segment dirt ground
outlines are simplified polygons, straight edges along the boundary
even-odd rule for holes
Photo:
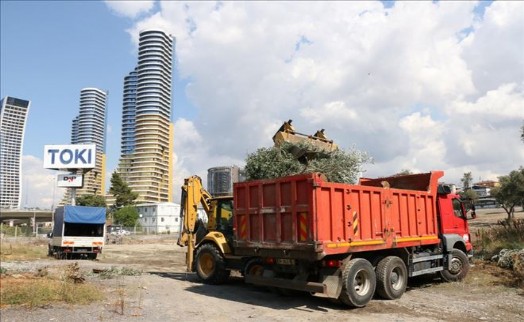
[[[108,296],[103,302],[85,306],[76,306],[61,304],[35,308],[17,307],[4,307],[0,311],[2,321],[210,321],[317,321],[325,319],[363,321],[524,321],[524,290],[504,285],[505,278],[510,273],[491,265],[476,261],[465,281],[454,283],[443,283],[432,277],[410,281],[407,292],[400,299],[392,301],[374,299],[365,308],[349,309],[326,299],[304,294],[285,297],[264,289],[245,284],[240,276],[233,276],[227,285],[213,286],[198,283],[194,274],[185,272],[185,249],[176,245],[175,236],[169,238],[126,238],[122,244],[110,244],[105,247],[102,255],[95,261],[77,261],[89,282],[98,284]],[[478,218],[469,222],[473,230],[487,226],[506,216],[498,210],[483,209],[478,212]],[[143,273],[138,276],[120,276],[110,279],[99,279],[92,269],[104,270],[113,267],[133,268]],[[27,266],[33,269],[44,266],[58,268],[72,262],[46,258],[35,262],[1,263],[9,268]],[[519,212],[516,217],[524,218],[524,212]]]

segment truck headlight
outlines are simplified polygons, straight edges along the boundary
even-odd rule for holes
[[[469,242],[469,234],[465,234],[461,237],[463,237],[464,241]]]

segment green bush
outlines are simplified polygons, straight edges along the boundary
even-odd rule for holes
[[[483,257],[488,259],[492,256],[496,254],[502,249],[524,249],[524,219],[508,220],[500,220],[495,227],[484,229],[479,229],[475,232],[476,240],[474,247],[478,256]]]

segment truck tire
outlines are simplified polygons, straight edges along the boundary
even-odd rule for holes
[[[258,276],[262,276],[262,275],[264,271],[264,266],[263,261],[259,258],[254,258],[249,260],[246,264],[244,268],[243,273],[244,276],[251,275]]]
[[[376,268],[376,274],[377,282],[376,291],[379,296],[385,299],[391,300],[400,298],[406,290],[408,277],[407,269],[405,264],[402,259],[396,256],[388,256],[379,262]]]
[[[196,271],[197,275],[202,282],[206,284],[223,284],[228,278],[230,274],[230,271],[226,269],[225,261],[221,253],[214,245],[210,244],[204,244],[197,249],[196,254]]]
[[[462,280],[467,274],[469,270],[470,266],[468,258],[465,253],[458,249],[453,249],[451,252],[452,256],[451,263],[449,263],[449,270],[444,270],[439,272],[439,274],[444,281],[449,282],[453,282]]]
[[[369,261],[361,258],[357,258],[349,261],[342,272],[343,288],[339,300],[346,305],[353,307],[364,307],[372,298],[375,292],[376,284],[376,276],[373,267]]]

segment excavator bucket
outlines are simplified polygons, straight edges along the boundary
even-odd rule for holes
[[[322,151],[331,152],[337,150],[338,146],[326,137],[324,133],[324,129],[319,130],[314,135],[309,135],[297,132],[292,125],[292,120],[287,121],[283,123],[283,124],[273,137],[273,140],[276,147],[280,147],[284,142],[295,144],[306,143],[311,145],[317,148]]]

